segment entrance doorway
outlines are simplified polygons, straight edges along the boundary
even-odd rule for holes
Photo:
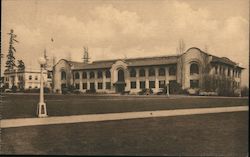
[[[125,82],[124,71],[125,70],[122,69],[118,70],[118,80],[115,84],[116,90],[117,93],[121,93],[124,92],[125,88],[125,84],[126,86]]]

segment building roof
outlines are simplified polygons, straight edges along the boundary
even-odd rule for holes
[[[104,60],[98,60],[91,63],[86,63],[70,61],[63,59],[65,61],[71,65],[73,70],[85,70],[98,69],[102,69],[111,68],[114,63],[119,60],[120,60],[126,63],[129,67],[148,66],[157,65],[176,64],[177,62],[177,60],[180,55],[176,55],[168,56],[164,55],[166,56],[145,57],[135,58],[120,59]],[[216,62],[225,64],[237,67],[243,69],[245,69],[241,67],[236,63],[229,59],[225,57],[219,57],[215,56],[203,51],[198,48],[194,47],[190,47],[185,53],[186,53],[191,49],[197,49],[197,50],[210,56],[212,56],[212,58],[211,62],[217,63]]]
[[[155,57],[151,57],[135,58],[124,59],[106,60],[95,61],[92,63],[88,64],[77,62],[70,62],[72,65],[74,70],[86,69],[94,69],[107,68],[111,68],[111,67],[116,61],[120,60],[124,61],[127,65],[131,67],[136,66],[143,66],[160,65],[173,64],[177,63],[177,56],[159,56]]]
[[[220,63],[229,65],[233,66],[243,69],[245,68],[238,66],[240,65],[226,57],[218,57],[203,51],[200,49],[196,47],[192,47],[188,49],[185,53],[189,51],[191,49],[196,49],[201,52],[206,54],[207,55],[212,56],[212,58],[211,62],[218,63]]]

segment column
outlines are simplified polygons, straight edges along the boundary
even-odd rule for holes
[[[79,82],[80,86],[79,84],[80,90],[83,90],[83,87],[82,82],[83,84],[82,79],[82,71],[79,71]]]
[[[165,67],[165,82],[167,83],[169,80],[169,68],[167,67]]]
[[[98,86],[97,77],[97,70],[94,71],[95,76],[94,79],[95,89],[98,90]]]
[[[106,90],[106,75],[105,70],[102,72],[103,76],[103,81],[102,79],[103,85],[103,90]]]
[[[169,67],[165,67],[165,86],[167,87],[167,91],[166,95],[169,96]]]
[[[134,69],[136,70],[136,89],[139,90],[140,90],[140,86],[139,75],[139,68]]]
[[[155,90],[158,91],[159,91],[159,81],[158,77],[159,73],[157,72],[159,72],[159,68],[157,66],[155,69]]]
[[[145,68],[145,84],[146,88],[149,88],[149,69],[147,68]]]
[[[85,72],[87,73],[87,90],[90,90],[90,78],[89,71]]]

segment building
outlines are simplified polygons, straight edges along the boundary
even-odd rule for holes
[[[130,93],[137,93],[145,88],[151,88],[155,93],[159,91],[167,84],[169,84],[170,91],[173,92],[173,89],[176,84],[180,85],[182,89],[187,89],[192,88],[201,89],[206,88],[207,84],[215,86],[215,88],[224,82],[223,79],[229,80],[229,84],[231,88],[236,89],[240,87],[241,79],[241,72],[243,68],[236,63],[225,57],[218,57],[204,52],[198,48],[192,47],[184,53],[180,55],[137,58],[107,60],[95,61],[91,63],[86,63],[69,61],[62,59],[54,66],[53,71],[54,92],[61,92],[63,88],[69,87],[71,85],[83,92],[87,90],[95,89],[97,92],[112,93],[119,93],[125,91],[130,91]],[[213,79],[211,83],[211,78]]]
[[[15,69],[11,71],[7,71],[7,69],[4,73],[4,84],[5,88],[9,88],[10,89],[14,84],[17,88],[18,89],[31,89],[40,88],[40,70],[28,69],[26,68],[25,70],[21,70]],[[44,84],[45,82],[44,87],[46,87],[52,89],[52,71],[45,71],[43,72]]]

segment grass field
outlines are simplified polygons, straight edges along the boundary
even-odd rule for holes
[[[176,109],[195,108],[214,107],[237,106],[248,105],[248,99],[244,98],[212,98],[202,97],[198,98],[188,97],[172,97],[168,98],[164,97],[130,96],[94,96],[72,95],[46,95],[45,98],[47,106],[47,111],[49,116],[63,116],[70,115],[89,114],[127,112],[138,111],[161,110]],[[37,104],[39,100],[39,95],[27,95],[20,94],[22,95],[4,95],[3,100],[1,107],[1,114],[3,119],[12,118],[21,118],[36,117],[36,112]]]
[[[126,120],[101,122],[66,124],[42,126],[25,127],[2,129],[2,154],[53,154],[76,155],[153,155],[184,156],[226,156],[245,157],[248,153],[248,112],[236,112],[234,113],[206,114],[202,115],[179,116],[175,117],[153,118]]]

